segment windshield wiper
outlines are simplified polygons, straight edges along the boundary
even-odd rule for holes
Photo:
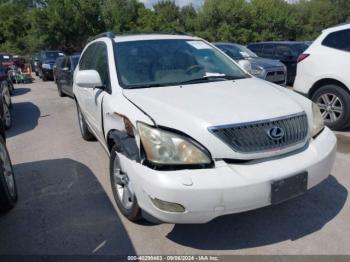
[[[198,78],[185,81],[177,83],[180,85],[185,84],[198,83],[202,82],[217,81],[234,80],[245,78],[241,76],[240,77],[236,76],[218,75],[212,75],[210,76],[205,76]]]
[[[126,86],[126,89],[138,89],[145,88],[160,87],[167,86],[167,84],[144,84],[142,85],[134,85]]]

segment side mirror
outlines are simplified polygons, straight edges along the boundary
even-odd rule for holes
[[[88,88],[99,88],[103,87],[103,84],[101,78],[99,74],[96,70],[81,70],[83,71],[78,71],[75,77],[75,82],[78,86]]]
[[[251,67],[251,63],[248,61],[244,59],[242,59],[238,61],[238,63],[243,69],[249,73],[250,73],[252,69]]]

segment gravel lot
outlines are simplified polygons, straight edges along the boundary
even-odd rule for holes
[[[53,82],[44,82],[37,80],[34,84],[17,85],[13,101],[13,126],[8,133],[8,147],[15,169],[19,193],[19,201],[15,209],[7,214],[0,215],[0,254],[127,254],[281,254],[350,254],[350,205],[348,199],[348,191],[350,187],[350,132],[337,133],[338,139],[338,153],[332,175],[320,185],[303,196],[279,205],[239,214],[219,218],[205,225],[173,225],[169,224],[155,225],[145,223],[133,224],[122,217],[113,202],[108,175],[108,157],[98,142],[84,142],[80,136],[74,101],[68,97],[60,98]]]

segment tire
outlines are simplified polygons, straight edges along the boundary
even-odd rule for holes
[[[85,119],[77,102],[77,107],[78,121],[82,138],[87,141],[91,141],[95,139],[94,135],[91,133]]]
[[[350,96],[347,91],[337,85],[331,84],[323,86],[316,91],[312,96],[312,101],[319,105],[326,125],[333,130],[342,130],[347,127],[350,123]]]
[[[58,82],[57,85],[58,93],[60,97],[64,97],[65,95],[62,90],[62,88],[60,84]]]
[[[17,190],[13,169],[11,161],[3,138],[0,138],[0,211],[8,211],[14,207],[18,199]]]
[[[3,104],[3,117],[2,115],[3,122],[3,126],[6,128],[4,129],[9,129],[12,125],[12,121],[11,112],[9,107],[5,101],[1,104]]]
[[[126,173],[124,173],[122,169],[120,164],[120,160],[116,152],[121,152],[117,145],[113,145],[110,156],[110,178],[113,195],[119,210],[125,217],[131,221],[139,221],[142,217],[141,210],[138,204],[137,199],[132,189],[130,181]],[[124,195],[125,199],[123,200]]]

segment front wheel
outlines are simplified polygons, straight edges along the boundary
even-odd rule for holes
[[[332,85],[326,85],[317,90],[312,96],[312,100],[319,105],[325,124],[329,127],[334,130],[341,130],[349,126],[350,122],[350,95],[344,89],[339,86],[331,84]]]
[[[110,157],[110,177],[112,189],[113,194],[117,205],[122,214],[128,219],[132,221],[136,221],[141,219],[141,210],[138,205],[137,200],[135,194],[133,190],[132,184],[126,171],[125,170],[117,153],[119,149],[116,144],[112,149]]]
[[[12,164],[4,141],[1,137],[0,140],[0,211],[7,211],[12,208],[13,208],[17,201],[17,190]]]

